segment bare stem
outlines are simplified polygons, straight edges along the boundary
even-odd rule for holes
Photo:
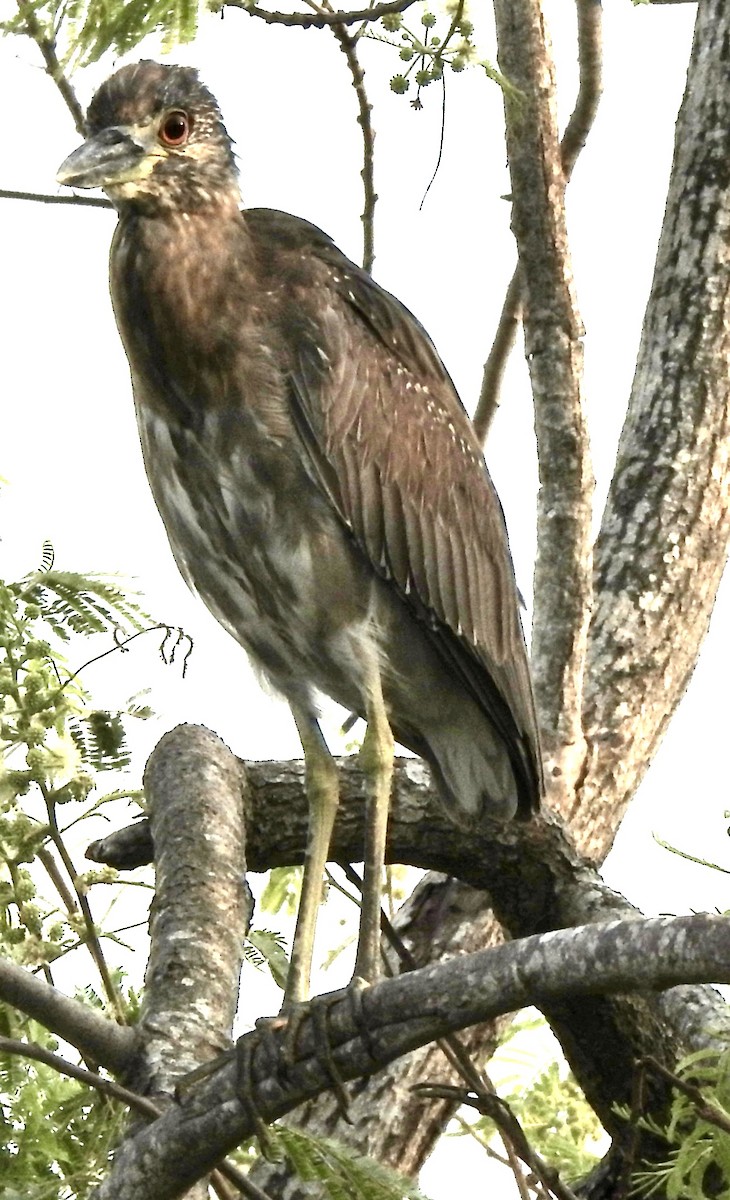
[[[277,24],[307,28],[321,28],[338,24],[346,26],[363,22],[373,22],[388,14],[405,12],[416,0],[387,0],[363,9],[351,10],[336,10],[329,12],[321,10],[311,14],[298,13],[285,13],[261,9],[249,0],[224,0],[224,6],[241,8],[250,15],[259,18],[270,24]]]
[[[87,896],[80,885],[80,878],[65,844],[56,815],[56,807],[52,792],[43,783],[39,785],[47,810],[50,836],[72,884],[84,922],[89,951],[98,970],[107,999],[114,1009],[119,1022],[125,1024],[126,1018],[120,994],[111,977],[102,949]]]
[[[361,218],[363,226],[363,268],[371,273],[374,260],[374,211],[377,198],[374,186],[374,132],[371,118],[372,108],[367,95],[364,82],[364,72],[357,53],[357,35],[351,35],[344,24],[332,25],[332,30],[346,58],[350,70],[359,108],[358,123],[361,127],[363,144],[363,166],[361,171],[364,193],[364,206]]]
[[[49,35],[38,18],[33,4],[28,0],[16,0],[18,10],[23,18],[27,35],[36,43],[44,59],[46,71],[57,87],[73,119],[76,129],[82,137],[85,133],[85,122],[84,113],[73,88],[62,67],[57,54],[55,39]]]

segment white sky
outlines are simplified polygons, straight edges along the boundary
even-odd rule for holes
[[[159,718],[140,732],[140,753],[148,751],[163,731],[182,720],[204,722],[246,759],[300,755],[289,713],[276,699],[263,698],[243,655],[189,593],[178,576],[142,470],[125,359],[114,326],[107,291],[107,253],[115,216],[104,211],[0,201],[0,206],[0,322],[3,410],[0,471],[10,482],[0,498],[0,574],[10,578],[36,566],[44,536],[55,544],[57,565],[71,569],[117,571],[137,578],[153,615],[185,628],[196,640],[187,678],[158,666],[154,644],[88,673],[86,684],[120,700],[149,684]],[[363,49],[376,133],[376,277],[415,311],[433,337],[467,404],[471,408],[513,263],[500,92],[475,71],[448,78],[445,148],[441,169],[421,211],[418,207],[437,160],[441,99],[434,87],[424,94],[427,109],[419,114],[387,90],[387,79],[400,68],[384,48],[369,42]],[[596,126],[569,188],[569,221],[579,302],[586,328],[586,381],[601,512],[625,408],[664,205],[676,114],[683,90],[695,8],[689,4],[635,7],[627,0],[614,0],[606,9],[605,94]],[[361,254],[360,145],[354,99],[342,54],[326,34],[269,28],[241,12],[228,9],[224,20],[208,18],[199,41],[174,57],[195,64],[218,97],[240,158],[245,203],[283,208],[317,222],[355,259]],[[726,907],[718,876],[669,855],[654,845],[652,831],[688,850],[727,863],[725,742],[727,719],[726,678],[730,636],[730,591],[725,587],[690,691],[618,837],[604,877],[648,913]],[[4,114],[0,186],[53,193],[56,168],[80,139],[29,41],[0,40],[0,109]],[[507,374],[502,409],[486,455],[505,508],[521,590],[529,593],[534,552],[535,470],[531,409],[520,348]],[[549,0],[559,69],[562,120],[570,112],[576,81],[572,4]],[[109,58],[75,78],[82,103],[114,66]],[[448,1192],[428,1180],[434,1200]],[[496,57],[487,33],[483,51]]]

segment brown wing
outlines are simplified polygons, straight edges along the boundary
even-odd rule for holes
[[[307,237],[308,259],[314,251],[315,278],[309,278],[301,295],[294,284],[286,341],[296,349],[290,368],[292,411],[312,471],[378,573],[393,582],[428,628],[449,669],[458,673],[503,736],[513,760],[525,807],[533,806],[541,789],[537,730],[529,669],[518,609],[519,603],[503,514],[473,428],[448,375],[425,331],[404,306],[340,253],[323,233],[301,221],[286,226],[286,236]],[[314,294],[316,301],[316,322],[309,319]]]

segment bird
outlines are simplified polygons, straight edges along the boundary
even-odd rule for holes
[[[186,582],[247,653],[264,680],[288,701],[303,746],[309,815],[304,875],[283,1011],[308,1000],[315,925],[339,795],[337,769],[318,724],[322,694],[367,722],[359,757],[366,783],[363,899],[354,978],[371,984],[378,977],[381,891],[395,742],[426,760],[447,815],[467,829],[489,820],[529,819],[539,809],[544,788],[533,690],[504,515],[475,432],[446,368],[418,319],[311,223],[281,211],[243,207],[236,158],[217,101],[191,67],[144,60],[119,69],[99,87],[88,108],[85,141],[61,165],[56,180],[71,188],[102,187],[119,214],[110,252],[110,285],[114,314],[129,363],[141,446],[148,480],[177,564]]]

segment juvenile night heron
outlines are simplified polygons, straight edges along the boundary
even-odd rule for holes
[[[74,187],[103,187],[120,214],[111,250],[111,293],[130,367],[146,472],[178,566],[188,583],[290,704],[305,754],[310,823],[303,888],[285,1005],[307,998],[316,913],[338,797],[336,770],[318,727],[317,693],[324,693],[368,721],[360,758],[368,780],[364,895],[355,975],[372,981],[378,966],[380,888],[395,739],[428,761],[448,812],[458,822],[527,817],[540,805],[541,777],[533,697],[503,514],[471,425],[431,341],[409,311],[343,255],[318,227],[279,211],[241,208],[234,154],[217,103],[192,69],[147,61],[118,70],[97,92],[88,111],[88,139],[60,167],[58,182]]]

